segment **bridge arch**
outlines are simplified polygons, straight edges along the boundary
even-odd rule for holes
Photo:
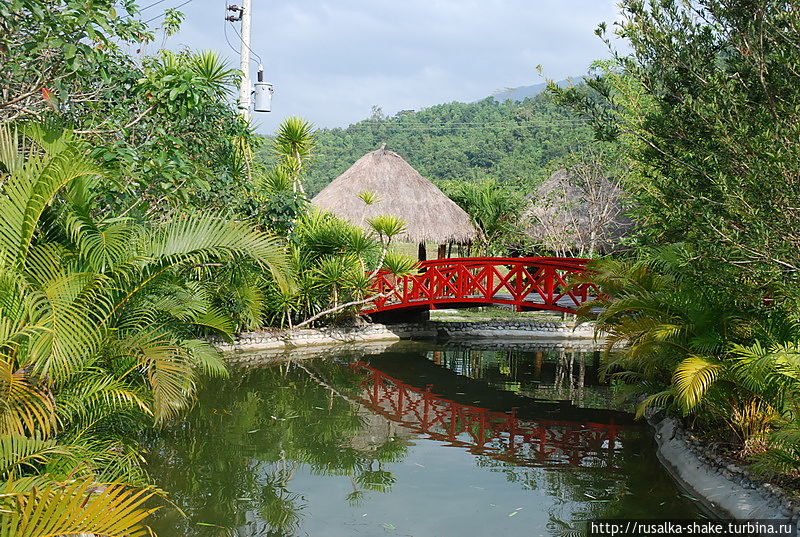
[[[589,283],[573,283],[571,278],[584,272],[588,260],[579,258],[535,257],[512,258],[508,257],[476,257],[430,260],[420,264],[420,274],[398,277],[387,271],[382,271],[375,275],[372,285],[374,299],[361,311],[362,315],[399,310],[413,311],[434,310],[442,307],[455,308],[494,304],[512,305],[517,311],[532,310],[546,310],[573,313],[584,303],[596,297],[598,293],[596,285]]]

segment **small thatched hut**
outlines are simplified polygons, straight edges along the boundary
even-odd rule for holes
[[[424,242],[433,242],[438,244],[471,242],[476,236],[476,231],[468,214],[432,183],[423,177],[397,153],[387,150],[383,147],[362,157],[312,199],[312,204],[330,212],[357,225],[366,226],[367,219],[384,214],[392,215],[402,219],[407,223],[407,232],[397,240],[421,244],[420,253],[424,252]],[[368,204],[358,195],[366,191],[372,192],[378,196],[377,202]]]
[[[624,193],[617,182],[605,177],[579,169],[571,171],[559,168],[529,196],[530,205],[523,217],[527,224],[526,234],[532,242],[561,256],[570,255],[584,256],[596,253],[607,253],[618,248],[622,237],[630,230],[631,222],[625,215],[622,200]]]

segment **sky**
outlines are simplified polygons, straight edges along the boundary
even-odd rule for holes
[[[388,114],[454,101],[472,102],[503,89],[544,82],[535,67],[541,64],[544,76],[557,80],[583,75],[593,60],[609,56],[605,44],[593,33],[599,22],[613,22],[617,17],[616,0],[289,0],[253,0],[251,48],[265,65],[266,78],[275,88],[271,113],[255,113],[253,119],[260,132],[270,133],[285,116],[298,115],[320,127],[343,127],[368,117],[374,104]],[[179,33],[167,39],[168,48],[215,49],[231,60],[232,65],[238,67],[239,23],[225,23],[225,0],[191,0],[179,9],[186,15]],[[186,0],[163,0],[142,11],[142,19],[158,16],[165,8],[178,6]],[[258,59],[254,59],[251,74],[254,80]],[[140,0],[144,8],[157,0]],[[240,4],[241,0],[228,0],[228,4]]]

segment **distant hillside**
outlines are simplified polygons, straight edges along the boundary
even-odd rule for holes
[[[307,180],[307,191],[313,196],[362,156],[386,143],[388,149],[398,152],[424,176],[436,182],[451,180],[473,180],[484,177],[494,177],[510,187],[527,191],[550,174],[560,160],[592,136],[589,127],[552,102],[546,94],[518,102],[511,100],[500,102],[491,97],[475,103],[455,102],[433,106],[416,112],[406,111],[391,117],[385,117],[379,114],[343,129],[321,129],[318,134],[318,149]]]
[[[544,91],[547,87],[547,82],[538,84],[513,88],[507,88],[493,94],[493,98],[499,102],[503,102],[507,100],[511,100],[520,102],[528,98],[535,97]],[[567,79],[556,82],[556,84],[561,87],[565,87],[575,82]]]

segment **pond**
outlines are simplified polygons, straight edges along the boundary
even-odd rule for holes
[[[658,462],[652,440],[641,425],[614,408],[609,388],[598,383],[597,354],[591,350],[524,345],[514,348],[468,348],[430,343],[402,342],[386,347],[363,347],[347,351],[329,351],[316,359],[303,350],[289,362],[264,356],[260,364],[233,369],[230,380],[209,382],[201,391],[199,403],[184,420],[148,439],[149,472],[158,486],[170,492],[169,505],[161,510],[153,525],[160,536],[364,536],[387,535],[424,537],[572,536],[583,530],[585,520],[600,517],[654,518],[704,518],[697,501],[681,491]]]

